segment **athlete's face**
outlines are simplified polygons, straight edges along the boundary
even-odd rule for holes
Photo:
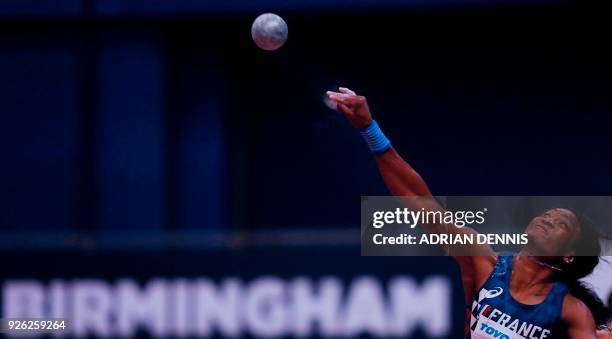
[[[525,231],[529,239],[529,246],[539,252],[538,255],[559,256],[571,255],[571,249],[574,242],[578,239],[580,231],[580,225],[578,219],[574,213],[566,209],[558,208],[549,210],[531,220]]]

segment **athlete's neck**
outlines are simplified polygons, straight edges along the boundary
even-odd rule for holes
[[[553,282],[553,276],[555,272],[555,267],[545,262],[545,260],[535,256],[531,256],[527,253],[522,252],[514,258],[511,280],[511,288],[517,291],[529,290],[533,291],[548,292],[550,289]]]

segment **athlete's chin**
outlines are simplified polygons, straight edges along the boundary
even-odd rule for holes
[[[552,244],[550,240],[540,234],[536,232],[533,233],[527,232],[528,240],[527,244],[523,248],[524,251],[533,255],[542,256],[555,256],[557,251],[553,248],[550,248]]]
[[[538,247],[546,243],[547,241],[546,237],[537,229],[528,229],[526,232],[528,238],[528,242],[527,246],[534,246]]]

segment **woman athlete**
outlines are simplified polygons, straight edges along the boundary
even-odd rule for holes
[[[529,223],[525,231],[529,238],[528,244],[515,256],[499,256],[489,245],[475,245],[473,256],[454,256],[460,267],[467,309],[465,338],[480,338],[568,338],[577,339],[610,338],[610,312],[596,296],[578,280],[592,272],[600,258],[596,256],[581,256],[587,246],[590,253],[599,253],[598,235],[573,212],[566,209],[556,208],[536,217]],[[400,197],[416,196],[431,197],[431,192],[422,178],[392,147],[373,119],[365,97],[356,95],[353,91],[341,87],[338,92],[327,91],[328,97],[344,115],[353,127],[359,129],[375,155],[377,165],[386,185],[393,195]],[[476,233],[468,227],[460,228],[429,224],[421,226],[429,233]],[[402,199],[411,209],[442,209],[433,199]],[[528,253],[548,254],[545,256],[535,256]],[[445,248],[452,255],[453,248]]]

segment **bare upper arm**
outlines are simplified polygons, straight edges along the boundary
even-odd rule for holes
[[[420,214],[419,225],[425,233],[434,234],[444,234],[452,236],[460,236],[459,238],[464,240],[466,235],[472,241],[460,241],[454,242],[455,238],[449,242],[454,244],[441,244],[447,254],[454,257],[467,256],[471,257],[478,256],[494,256],[495,253],[489,244],[476,242],[478,232],[472,228],[467,226],[458,226],[453,223],[451,217],[451,222],[447,222],[445,216],[448,211],[431,195],[425,196],[396,196],[396,199],[410,210]]]
[[[574,339],[596,339],[596,325],[592,314],[588,307],[580,300],[570,295],[567,295],[564,300],[563,305],[562,316],[563,320],[567,326],[568,332],[568,337]]]
[[[494,268],[497,258],[496,254],[492,256],[470,256],[472,257],[465,256],[455,257],[455,259],[458,263],[460,267],[462,282],[464,289],[465,302],[468,306],[474,298],[475,294],[484,284],[492,272]]]
[[[466,303],[470,303],[478,289],[485,283],[492,271],[497,259],[497,253],[487,244],[479,244],[475,241],[472,243],[463,243],[442,245],[447,255],[452,256],[458,263],[460,268]],[[411,210],[420,211],[427,213],[431,212],[443,215],[446,211],[432,195],[426,196],[397,196],[396,198],[405,206]],[[424,232],[431,234],[466,235],[470,236],[475,240],[478,232],[470,227],[458,227],[452,223],[439,222],[443,218],[431,218],[432,222],[420,224]]]

